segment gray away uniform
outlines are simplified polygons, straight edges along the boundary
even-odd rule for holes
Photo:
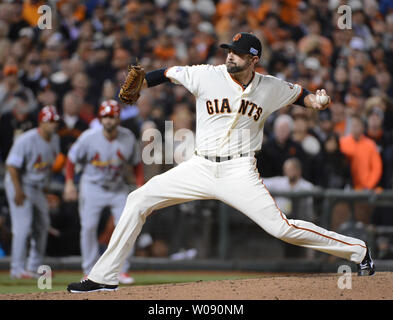
[[[102,210],[106,207],[109,207],[114,217],[115,224],[117,224],[130,191],[124,179],[126,166],[127,164],[136,165],[140,162],[140,152],[139,145],[134,135],[129,129],[122,127],[118,127],[118,133],[116,138],[110,141],[104,136],[102,128],[89,129],[82,133],[82,134],[72,146],[68,154],[68,158],[74,163],[81,163],[84,165],[79,190],[79,211],[81,226],[81,241],[82,267],[85,274],[89,273],[91,269],[99,258],[99,246],[97,236],[97,230]],[[122,267],[123,273],[129,269],[129,258]],[[134,253],[131,250],[129,257]]]
[[[42,263],[46,248],[47,234],[50,224],[49,210],[48,205],[43,189],[49,182],[52,165],[60,149],[58,135],[53,135],[49,143],[41,137],[37,128],[34,128],[19,136],[14,143],[6,160],[6,164],[15,167],[19,170],[22,187],[26,197],[23,205],[17,206],[14,201],[15,190],[8,170],[5,177],[6,194],[11,214],[12,234],[13,235],[11,253],[11,275],[18,276],[26,270],[36,272],[38,268]],[[29,256],[27,260],[27,242],[30,237],[30,247]]]

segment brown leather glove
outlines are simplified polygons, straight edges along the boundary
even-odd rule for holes
[[[122,102],[130,105],[135,103],[139,99],[140,93],[145,76],[145,72],[142,66],[138,65],[128,66],[128,73],[125,80],[120,89],[119,98]]]

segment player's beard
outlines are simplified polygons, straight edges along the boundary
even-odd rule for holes
[[[244,65],[239,65],[235,64],[237,63],[229,62],[230,61],[226,62],[226,66],[228,73],[234,74],[237,73],[241,72],[245,70],[250,67],[250,62],[245,62]]]
[[[104,131],[110,136],[115,134],[117,130],[118,125],[118,121],[114,122],[110,121],[112,122],[104,122],[102,123]]]
[[[103,126],[105,131],[110,134],[112,134],[116,131],[117,127],[117,124],[106,124]]]

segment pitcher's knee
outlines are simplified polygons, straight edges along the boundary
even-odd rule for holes
[[[127,197],[127,202],[126,200],[127,205],[131,205],[134,207],[138,207],[136,208],[142,207],[146,199],[145,199],[146,197],[144,193],[144,192],[139,189],[137,189],[129,194]]]
[[[288,241],[291,237],[290,236],[290,232],[292,227],[284,221],[280,223],[278,223],[274,226],[276,227],[269,229],[271,230],[267,230],[271,235],[280,240],[288,242]]]
[[[150,206],[149,205],[149,197],[145,190],[140,190],[143,188],[140,188],[128,194],[125,209],[125,211],[130,212],[130,214],[136,214],[140,216],[140,217],[145,216],[149,213]]]

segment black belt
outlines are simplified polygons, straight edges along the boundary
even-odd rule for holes
[[[246,153],[230,156],[221,157],[217,156],[211,156],[201,155],[196,153],[197,155],[202,157],[208,160],[215,162],[221,162],[230,160],[241,157],[248,157],[251,155],[248,153]]]

